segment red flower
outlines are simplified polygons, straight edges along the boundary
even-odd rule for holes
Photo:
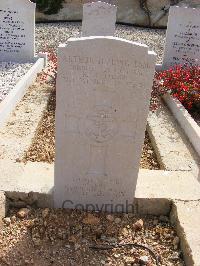
[[[152,93],[152,100],[151,100],[154,104],[152,110],[155,109],[155,102],[158,102],[158,98],[168,92],[175,97],[180,100],[183,105],[188,109],[191,109],[195,105],[200,102],[200,66],[196,66],[178,65],[165,71],[157,72],[155,75]]]

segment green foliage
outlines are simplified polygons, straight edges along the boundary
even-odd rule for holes
[[[54,14],[58,13],[58,11],[62,8],[62,4],[64,0],[32,0],[32,2],[36,2],[37,8],[37,9],[41,11],[45,14],[51,15],[49,14]]]

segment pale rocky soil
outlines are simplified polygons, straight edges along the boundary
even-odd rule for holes
[[[74,23],[65,22],[61,23],[42,23],[36,24],[36,51],[44,51],[50,49],[57,51],[57,47],[58,47],[60,43],[66,43],[68,38],[80,36],[81,28],[81,23]],[[115,36],[129,40],[139,42],[148,45],[151,50],[154,50],[157,54],[157,63],[161,63],[163,54],[165,39],[165,29],[150,29],[138,27],[126,26],[120,25],[116,25],[116,31]],[[48,39],[48,44],[47,42]]]
[[[170,226],[168,218],[164,216],[156,217],[137,217],[131,214],[121,214],[115,215],[99,213],[87,213],[82,211],[39,209],[24,208],[20,210],[10,210],[9,216],[3,220],[3,224],[0,233],[0,265],[3,266],[11,265],[16,266],[33,265],[38,266],[42,265],[69,266],[86,266],[93,265],[98,266],[102,265],[123,266],[138,266],[142,265],[153,266],[157,263],[152,255],[156,256],[159,263],[156,265],[170,266],[183,266],[182,254],[179,248],[179,240],[173,228]],[[107,247],[117,243],[123,244],[130,243],[143,245],[151,249],[153,254],[143,248],[135,246],[120,248],[116,248],[109,250],[95,250],[90,247],[99,246]]]

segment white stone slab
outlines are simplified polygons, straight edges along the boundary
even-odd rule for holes
[[[196,64],[200,65],[200,9],[181,7],[176,7],[174,6],[170,8],[167,30],[165,51],[164,56],[163,63],[163,67],[166,68],[179,64],[189,64],[196,65]]]
[[[25,62],[34,60],[35,48],[35,4],[28,0],[1,0],[0,3],[0,60],[2,61]]]
[[[36,60],[34,64],[26,74],[19,80],[15,86],[7,96],[1,103],[0,101],[0,128],[4,125],[12,111],[13,111],[18,102],[22,99],[25,93],[27,88],[34,82],[37,77],[38,73],[41,72],[45,65],[45,58],[41,56],[41,58],[39,57],[34,59]]]
[[[70,39],[67,44],[59,47],[58,66],[56,116],[56,152],[55,175],[55,189],[54,193],[55,207],[78,207],[77,204],[93,204],[96,210],[101,209],[112,211],[121,211],[121,207],[116,204],[122,204],[124,208],[133,201],[136,185],[145,130],[155,65],[155,54],[149,51],[147,46],[112,37],[90,37],[88,38]],[[69,201],[73,202],[73,205]]]
[[[97,1],[99,2],[88,3],[83,5],[83,11],[82,32],[82,36],[86,37],[89,36],[113,36],[115,32],[116,15],[117,11],[117,7],[113,5],[103,2]]]

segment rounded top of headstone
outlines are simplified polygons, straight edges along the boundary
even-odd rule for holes
[[[27,0],[7,0],[4,2],[5,1],[0,1],[0,6],[4,5],[3,6],[6,4],[7,6],[10,5],[14,10],[14,8],[18,9],[19,8],[23,8],[24,6],[33,7],[31,8],[36,8],[36,3],[31,2],[33,1]]]
[[[98,1],[94,2],[89,2],[84,4],[83,6],[93,6],[96,7],[94,6],[98,7],[102,7],[100,6],[105,7],[111,7],[115,8],[117,7],[113,4],[102,1]]]

